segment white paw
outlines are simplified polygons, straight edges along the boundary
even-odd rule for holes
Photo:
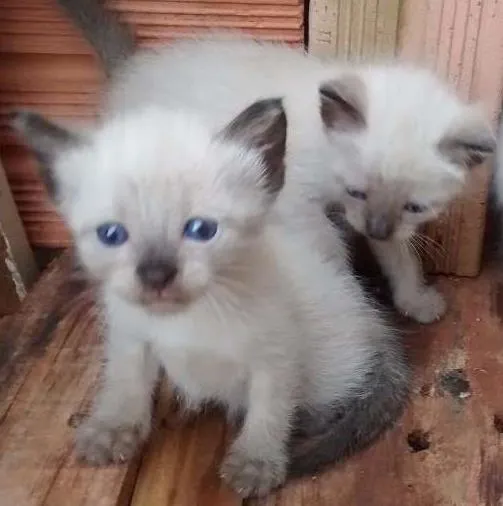
[[[422,290],[406,296],[395,296],[395,304],[398,310],[404,315],[424,324],[433,322],[440,319],[445,313],[447,305],[443,296],[433,287],[424,287]]]
[[[286,477],[286,463],[284,457],[280,455],[276,457],[271,455],[266,458],[257,458],[252,456],[243,450],[232,449],[227,455],[221,467],[220,474],[221,478],[243,498],[254,496],[262,496],[266,494],[283,483]]]
[[[140,445],[144,442],[148,434],[148,428],[137,425],[128,425],[114,426],[100,419],[91,418],[86,421],[77,429],[76,446],[76,451],[79,458],[92,465],[99,466],[111,463],[122,463],[131,459],[135,454]]]

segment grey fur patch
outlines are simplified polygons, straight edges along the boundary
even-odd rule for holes
[[[40,173],[48,190],[50,195],[54,198],[57,192],[57,187],[52,168],[55,157],[64,150],[82,143],[83,139],[77,134],[59,125],[48,120],[42,116],[36,113],[28,111],[15,111],[9,114],[10,123],[15,130],[21,134],[26,143],[30,146],[40,165]]]
[[[319,90],[322,120],[326,128],[337,131],[350,131],[366,127],[366,121],[367,99],[365,86],[362,80],[355,76],[349,75],[341,78],[326,82],[321,84]]]
[[[258,100],[245,109],[224,128],[217,136],[222,139],[240,143],[259,151],[265,163],[266,189],[272,193],[276,193],[283,187],[285,172],[284,158],[286,150],[287,128],[287,118],[281,99],[277,98]]]
[[[394,232],[394,220],[390,219],[387,215],[378,214],[376,215],[368,216],[366,222],[366,235],[372,239],[381,240],[388,240]]]
[[[451,132],[439,143],[438,148],[441,154],[453,163],[471,169],[483,163],[487,157],[494,153],[496,149],[496,141],[495,137],[489,128],[478,124],[475,126],[468,124],[462,126]]]
[[[393,425],[402,414],[409,395],[410,371],[399,343],[390,343],[389,349],[382,351],[374,357],[371,369],[367,376],[362,392],[337,405],[321,407],[313,410],[299,412],[296,418],[292,437],[290,443],[290,451],[289,476],[293,478],[320,472],[330,465],[368,447]]]
[[[91,45],[103,64],[108,77],[129,57],[134,53],[136,45],[134,35],[131,30],[120,22],[118,16],[113,12],[108,11],[104,6],[104,1],[96,0],[57,0],[59,5],[63,8],[74,23],[81,31],[85,38]]]
[[[156,291],[160,291],[170,284],[174,279],[178,273],[178,269],[176,263],[168,261],[158,261],[147,259],[138,264],[136,271],[139,278],[144,287]]]
[[[160,291],[173,281],[178,272],[178,261],[176,251],[172,246],[166,245],[164,248],[156,247],[147,248],[143,254],[136,268],[136,273],[143,286],[148,289]]]

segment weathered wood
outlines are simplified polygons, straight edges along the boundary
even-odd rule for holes
[[[79,464],[73,453],[74,427],[81,413],[85,412],[95,391],[101,363],[101,344],[91,292],[77,279],[69,279],[72,261],[67,257],[57,261],[27,297],[19,313],[2,319],[0,323],[0,477],[1,503],[7,506],[66,506],[70,505],[111,506],[126,502],[131,491],[128,487],[135,475],[135,466],[111,467],[104,469],[95,469]]]
[[[30,247],[14,200],[0,159],[0,317],[15,312],[24,298],[27,291],[35,280],[38,272],[33,255]]]
[[[218,480],[217,470],[230,437],[221,416],[209,413],[195,419],[175,421],[167,395],[157,415],[157,425],[144,453],[135,488],[136,466],[92,469],[77,462],[72,452],[75,420],[86,410],[95,391],[101,360],[101,347],[92,292],[71,274],[71,260],[66,256],[54,264],[24,302],[21,313],[0,319],[0,487],[2,504],[21,506],[113,505],[154,506],[236,506],[242,502]],[[264,500],[244,502],[249,505],[294,506],[318,504],[332,506],[498,506],[503,499],[503,399],[500,386],[503,382],[503,275],[498,268],[485,271],[478,279],[443,278],[440,283],[452,307],[444,320],[434,325],[409,327],[406,334],[406,342],[415,373],[414,387],[409,407],[395,429],[369,450],[317,477],[293,482]]]
[[[400,0],[340,0],[336,2],[331,0],[311,0],[310,5],[309,30],[309,51],[313,54],[321,56],[333,56],[354,62],[394,55],[397,47],[398,25],[400,6]]]
[[[168,388],[164,382],[157,411],[157,425],[144,456],[130,506],[187,506],[200,505],[237,506],[241,504],[241,499],[224,485],[218,477],[218,469],[229,438],[225,423],[216,413],[210,413],[200,417],[192,417],[188,420],[178,414],[174,408]]]

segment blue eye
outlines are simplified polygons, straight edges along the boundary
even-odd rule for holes
[[[184,237],[198,241],[208,241],[212,239],[215,235],[218,229],[218,224],[215,220],[204,218],[195,217],[188,220],[184,226],[183,235]]]
[[[426,211],[427,207],[423,205],[412,202],[409,202],[405,204],[404,209],[406,211],[415,214],[421,213]]]
[[[347,191],[348,195],[356,199],[362,200],[366,200],[367,199],[367,195],[366,192],[362,191],[352,188],[346,188],[346,193]]]
[[[112,247],[116,247],[121,245],[125,243],[128,239],[128,234],[127,230],[124,226],[119,223],[106,223],[97,227],[97,235],[99,239],[104,245]]]

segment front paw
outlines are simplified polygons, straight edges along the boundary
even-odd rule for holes
[[[114,425],[99,419],[90,418],[86,421],[78,428],[76,440],[76,451],[79,458],[92,465],[100,466],[112,463],[122,463],[131,459],[135,454],[140,445],[144,442],[148,434],[148,428],[144,425],[139,424],[133,425]]]
[[[262,496],[266,494],[283,483],[286,477],[286,459],[282,454],[257,457],[243,449],[234,448],[228,453],[221,467],[220,474],[221,478],[243,498],[254,496]]]
[[[402,314],[424,324],[431,323],[439,319],[445,314],[446,308],[446,303],[444,298],[434,287],[424,287],[419,291],[405,295],[397,295],[395,298],[395,305]]]

